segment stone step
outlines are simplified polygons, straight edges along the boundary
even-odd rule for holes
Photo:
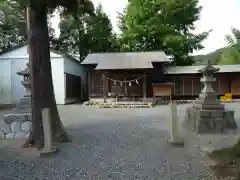
[[[134,103],[136,102],[133,103],[129,102],[130,103],[126,102],[122,103],[120,102],[116,102],[118,103],[100,103],[96,104],[96,107],[105,108],[149,108],[153,106],[153,104],[151,103],[144,103],[146,102],[142,103],[144,102],[136,103],[138,102]]]

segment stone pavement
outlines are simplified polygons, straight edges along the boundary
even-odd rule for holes
[[[39,158],[36,150],[22,149],[17,148],[23,143],[18,141],[17,145],[12,142],[4,140],[0,141],[0,180],[32,180],[36,179],[47,180],[105,180],[129,180],[149,180],[166,180],[173,179],[179,180],[183,179],[188,180],[211,180],[218,179],[213,176],[210,169],[204,165],[210,161],[202,154],[198,144],[202,144],[202,141],[206,142],[207,138],[197,139],[193,134],[182,131],[185,141],[185,147],[181,148],[172,147],[166,143],[168,134],[168,113],[169,111],[167,106],[160,106],[150,109],[103,109],[87,107],[83,107],[80,105],[70,105],[66,106],[59,106],[60,115],[64,125],[73,139],[74,142],[60,145],[60,153],[49,158]],[[179,105],[179,116],[182,121],[186,105]],[[231,109],[240,108],[240,104],[229,105]],[[239,123],[240,112],[238,111],[236,119]]]

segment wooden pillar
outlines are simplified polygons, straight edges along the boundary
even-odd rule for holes
[[[175,78],[174,76],[173,83],[173,96],[177,95],[176,94],[176,88],[175,84],[176,84]]]
[[[143,81],[143,101],[147,100],[146,99],[146,86],[147,88],[146,84],[146,80],[147,80],[145,75],[147,74],[144,74]]]
[[[192,95],[193,97],[194,95],[194,79],[192,79],[191,82]]]
[[[124,81],[125,81],[123,85],[124,85],[124,96],[126,99],[128,95],[128,91],[127,88],[128,84],[126,82],[128,75],[128,74],[125,70],[124,75]]]
[[[102,77],[103,89],[103,93],[104,103],[106,103],[106,77],[104,73],[103,72]]]
[[[125,73],[124,80],[124,96],[127,97],[127,86],[126,79],[126,75]]]
[[[156,94],[155,90],[155,86],[152,85],[153,93],[153,103],[156,104],[156,98],[155,94]]]
[[[105,75],[105,84],[106,90],[105,88],[106,97],[108,97],[109,89],[109,79],[106,77],[109,77],[109,72],[106,72]]]
[[[91,83],[91,73],[89,69],[87,73],[88,79],[88,99],[91,100],[91,86],[92,88]]]
[[[218,83],[218,95],[221,95],[222,91],[221,93],[221,78],[219,78]],[[224,92],[224,94],[227,93],[229,92]]]
[[[184,79],[183,77],[182,82],[182,93],[183,97],[185,94],[185,88],[184,85],[185,87]]]

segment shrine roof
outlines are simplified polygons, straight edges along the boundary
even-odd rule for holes
[[[142,69],[153,68],[152,62],[171,62],[163,51],[153,51],[151,52],[134,52],[114,53],[96,53],[90,54],[85,58],[81,64],[90,65],[88,64],[93,64],[97,65],[96,69],[100,70],[101,69]]]
[[[165,74],[196,74],[200,73],[197,71],[205,67],[204,65],[200,65],[198,66],[176,66],[170,67],[165,70]],[[213,65],[213,67],[217,68],[221,68],[220,69],[217,73],[235,72],[240,72],[240,64],[236,64],[232,65]]]

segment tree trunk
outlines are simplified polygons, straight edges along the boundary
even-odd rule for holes
[[[40,1],[36,0],[32,0],[30,4],[32,12],[31,15],[31,21],[28,41],[29,45],[30,64],[31,74],[32,107],[33,127],[33,133],[26,142],[25,146],[29,143],[35,145],[39,148],[41,148],[43,144],[43,138],[42,121],[41,110],[44,108],[50,108],[50,115],[52,127],[52,131],[53,141],[60,142],[68,142],[69,139],[65,131],[61,122],[56,104],[53,86],[52,77],[50,57],[49,43],[49,39],[47,23],[47,8]]]
[[[34,34],[36,34],[33,24],[35,14],[32,12],[32,8],[28,7],[27,9],[28,29],[28,45],[29,61],[29,65],[31,85],[31,98],[32,118],[32,131],[29,138],[28,139],[23,146],[24,147],[33,146],[39,148],[40,148],[44,145],[43,138],[42,120],[41,111],[41,105],[40,101],[41,101],[40,97],[41,85],[40,81],[41,79],[40,72],[40,68],[37,67],[41,67],[40,61],[38,61],[38,57],[37,48],[35,44],[36,38],[37,35]]]

